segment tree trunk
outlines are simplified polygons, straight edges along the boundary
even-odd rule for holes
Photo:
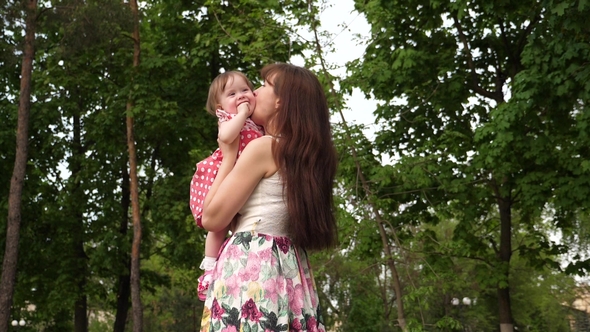
[[[18,256],[18,251],[21,216],[22,193],[26,171],[28,148],[28,134],[31,92],[32,65],[35,51],[35,34],[36,22],[37,0],[26,0],[26,30],[22,64],[16,140],[16,154],[9,192],[8,205],[8,212],[5,247],[0,284],[0,332],[7,332],[10,318],[10,309],[12,305],[16,275]]]
[[[134,100],[130,97],[127,103],[127,116],[126,120],[127,136],[127,141],[129,157],[130,177],[130,186],[133,226],[133,238],[131,258],[131,292],[133,315],[133,332],[142,332],[143,316],[140,292],[140,257],[141,227],[140,212],[138,192],[137,161],[133,127],[134,120],[132,112],[134,105]],[[134,47],[133,68],[139,67],[140,57],[139,15],[137,0],[130,0],[130,7],[133,15],[134,25],[133,33]]]
[[[77,272],[76,277],[78,280],[77,285],[77,298],[75,302],[74,313],[74,332],[88,332],[87,301],[86,289],[88,269],[88,258],[84,250],[85,234],[83,207],[85,199],[80,181],[82,169],[82,161],[84,157],[84,150],[82,146],[81,133],[82,127],[80,114],[84,106],[82,102],[78,102],[78,108],[74,110],[73,121],[73,135],[72,156],[70,166],[71,174],[70,181],[74,181],[70,194],[72,214],[76,229],[73,235],[75,264]],[[75,90],[76,97],[80,100],[82,97],[79,92]]]
[[[133,332],[142,332],[142,323],[143,317],[140,293],[140,254],[141,232],[141,225],[138,192],[137,160],[134,141],[133,128],[133,118],[127,115],[127,124],[129,157],[131,198],[133,226],[133,238],[131,256],[131,274],[130,274],[132,306],[133,310]],[[128,101],[127,108],[130,113],[132,108],[132,103]]]
[[[86,276],[80,276],[81,279],[78,283],[78,288],[79,296],[75,303],[74,318],[74,332],[88,332],[87,302],[87,297],[85,293],[86,281]]]
[[[347,134],[347,139],[350,145],[351,153],[357,169],[358,175],[363,191],[367,198],[368,204],[375,217],[375,221],[382,241],[383,251],[385,255],[388,267],[392,273],[393,289],[395,296],[397,315],[397,321],[400,328],[404,332],[408,330],[405,314],[403,299],[403,287],[399,275],[385,228],[386,223],[382,218],[380,213],[376,205],[373,200],[374,196],[370,189],[369,184],[365,177],[360,164],[359,158],[352,140],[349,129],[339,104],[336,108],[339,110],[343,125]],[[323,56],[323,52],[319,40],[316,21],[312,22],[312,28],[315,38],[316,51],[319,58],[322,70],[330,87],[330,91],[336,102],[339,100],[336,95],[334,87],[328,73]],[[401,247],[395,232],[392,228],[393,235],[396,243],[401,250]],[[385,313],[389,312],[387,308],[383,308]]]
[[[126,325],[129,306],[130,286],[130,276],[127,272],[127,274],[121,274],[118,279],[117,306],[116,316],[114,326],[114,332],[124,332]]]
[[[498,198],[501,225],[500,234],[500,246],[499,255],[501,267],[506,283],[505,287],[498,285],[497,289],[499,310],[500,328],[501,332],[513,332],[513,322],[511,310],[509,279],[509,272],[512,249],[511,244],[511,205],[509,200],[505,198]]]
[[[125,267],[126,265],[127,270],[119,275],[117,295],[117,308],[114,326],[114,332],[124,332],[126,324],[129,307],[130,287],[130,276],[128,268],[130,263],[129,255],[125,252],[123,260]],[[130,203],[130,186],[129,175],[125,166],[122,170],[122,199],[121,197],[122,211],[121,222],[119,231],[123,239],[126,238],[128,227],[128,214]]]

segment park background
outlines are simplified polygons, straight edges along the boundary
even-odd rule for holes
[[[588,285],[590,230],[590,24],[590,4],[585,0],[407,0],[304,1],[294,0],[157,0],[144,2],[111,0],[10,0],[0,3],[3,26],[0,45],[0,165],[0,256],[3,260],[0,290],[0,331],[198,331],[203,303],[195,295],[205,233],[196,227],[188,207],[188,188],[195,164],[216,148],[216,120],[203,111],[209,83],[221,70],[242,70],[258,85],[260,69],[266,63],[291,61],[314,70],[325,87],[333,116],[334,140],[339,153],[339,171],[335,187],[340,244],[335,249],[311,255],[328,331],[588,331]]]

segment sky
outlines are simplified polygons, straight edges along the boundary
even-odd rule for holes
[[[354,10],[354,0],[328,0],[326,9],[320,14],[321,30],[327,31],[333,35],[334,52],[325,54],[326,61],[331,65],[336,65],[339,69],[330,71],[332,75],[343,77],[346,75],[345,64],[350,61],[362,57],[364,50],[364,46],[358,44],[363,41],[357,39],[356,34],[360,34],[362,39],[368,38],[370,27],[363,15]],[[352,95],[346,98],[346,106],[343,112],[346,122],[366,125],[369,128],[364,132],[368,137],[373,138],[374,127],[374,118],[373,113],[376,107],[376,101],[365,99],[364,94],[355,88]],[[293,63],[299,65],[303,65],[303,60],[299,59],[292,59]],[[338,116],[332,119],[336,122],[340,122],[342,117]]]

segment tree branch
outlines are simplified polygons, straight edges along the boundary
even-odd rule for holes
[[[469,43],[465,35],[456,15],[453,15],[454,25],[458,32],[458,36],[460,40],[463,45],[463,52],[465,53],[467,60],[467,64],[471,72],[471,89],[476,93],[483,96],[494,100],[499,103],[503,102],[503,95],[496,92],[492,92],[487,90],[483,88],[479,85],[479,81],[469,45]]]

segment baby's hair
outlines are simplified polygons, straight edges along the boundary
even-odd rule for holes
[[[245,80],[252,91],[255,89],[252,83],[242,72],[236,71],[228,71],[218,75],[212,82],[209,90],[207,102],[206,106],[207,112],[215,116],[216,114],[217,107],[220,103],[219,101],[221,93],[223,92],[227,84],[231,80],[233,80],[235,76],[241,77]]]

